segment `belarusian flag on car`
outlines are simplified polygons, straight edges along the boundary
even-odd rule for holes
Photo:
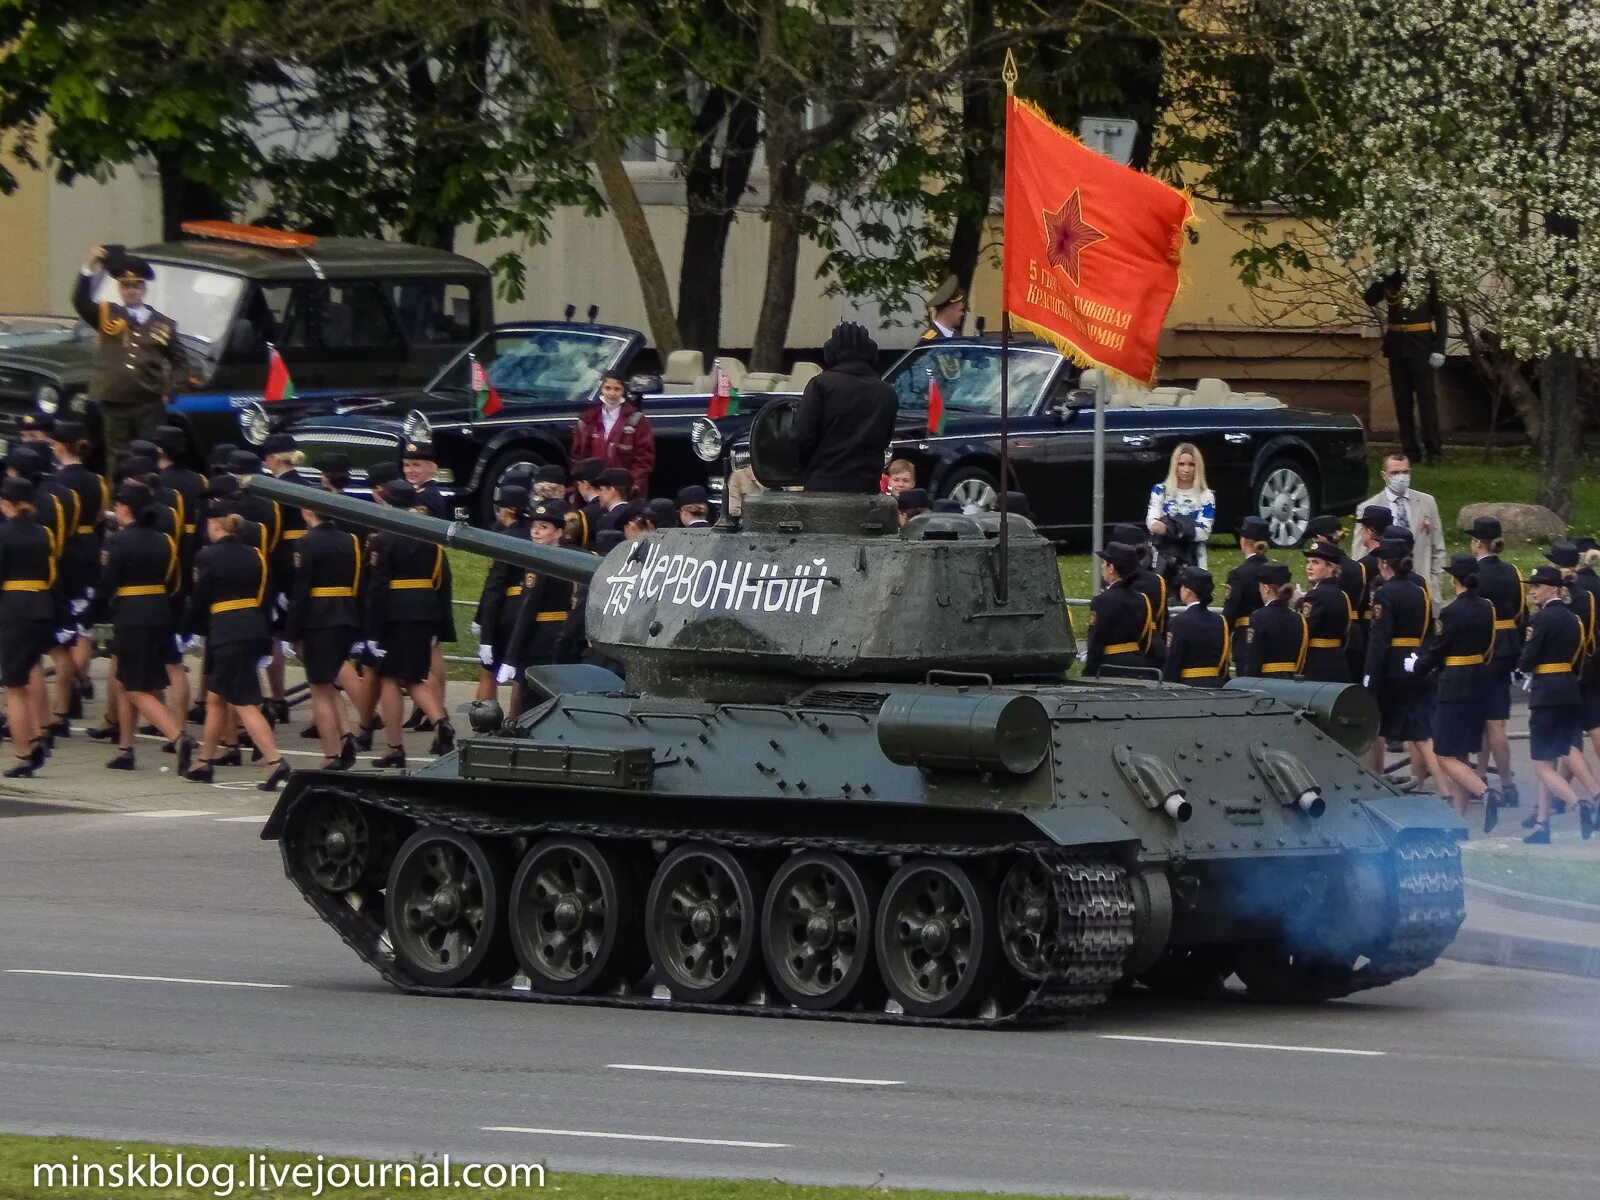
[[[473,355],[469,355],[470,388],[473,394],[473,408],[477,418],[493,416],[503,408],[502,400],[483,367]]]
[[[928,412],[928,419],[927,426],[929,433],[937,435],[943,433],[945,421],[944,404],[941,391],[936,380],[930,376],[929,383]]]
[[[267,346],[268,358],[267,375],[263,398],[265,402],[276,402],[296,397],[296,389],[284,360],[274,346],[270,342]]]
[[[713,419],[739,414],[740,410],[739,392],[727,374],[718,369],[716,376],[716,384],[707,409],[707,417]]]

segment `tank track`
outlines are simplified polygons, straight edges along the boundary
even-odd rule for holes
[[[877,842],[835,838],[777,838],[741,831],[707,831],[510,820],[485,816],[412,798],[318,784],[308,788],[285,810],[281,844],[286,874],[316,912],[357,955],[397,989],[416,995],[489,999],[954,1028],[1024,1028],[1056,1025],[1083,1015],[1104,1003],[1121,977],[1134,940],[1134,901],[1126,871],[1117,863],[1074,855],[1049,843],[1017,842],[979,847]],[[806,1011],[781,1001],[708,1004],[640,994],[551,995],[505,985],[443,988],[417,984],[400,972],[382,946],[384,930],[383,906],[375,887],[362,891],[359,910],[342,895],[319,888],[290,837],[298,810],[317,797],[333,797],[424,826],[439,826],[476,836],[533,838],[559,834],[606,839],[696,841],[731,849],[826,850],[853,856],[920,855],[967,859],[1007,853],[1030,854],[1050,873],[1058,931],[1042,979],[1027,981],[1029,989],[1018,1004],[994,1015],[965,1018],[926,1018],[886,1011]]]

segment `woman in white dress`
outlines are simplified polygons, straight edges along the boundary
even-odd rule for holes
[[[1164,557],[1207,568],[1207,545],[1216,517],[1214,493],[1207,486],[1203,458],[1197,447],[1190,443],[1181,443],[1173,450],[1166,479],[1152,487],[1146,517],[1147,528],[1152,536],[1158,563]]]

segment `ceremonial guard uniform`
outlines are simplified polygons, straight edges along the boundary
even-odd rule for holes
[[[1363,294],[1365,303],[1375,306],[1382,302],[1386,310],[1382,351],[1388,362],[1395,409],[1403,451],[1409,458],[1432,462],[1442,458],[1433,372],[1443,364],[1448,334],[1448,318],[1437,292],[1430,288],[1424,304],[1406,304],[1401,297],[1406,278],[1398,272],[1370,285]],[[1419,418],[1421,426],[1420,444],[1415,420]]]
[[[1228,622],[1236,660],[1242,655],[1244,639],[1243,634],[1252,614],[1262,605],[1259,589],[1261,570],[1270,564],[1264,553],[1255,553],[1247,556],[1241,564],[1229,572],[1226,581],[1222,616]],[[1265,521],[1258,517],[1246,517],[1242,523],[1239,535],[1241,539],[1252,541],[1265,541],[1269,539],[1270,531]]]
[[[1305,618],[1281,598],[1261,605],[1249,617],[1244,647],[1240,655],[1240,675],[1253,677],[1292,677],[1300,673],[1304,666],[1307,652],[1308,634]],[[1259,569],[1257,586],[1266,585],[1281,589],[1289,586],[1293,577],[1287,565],[1267,562]]]
[[[1306,623],[1308,636],[1307,651],[1301,677],[1309,681],[1346,683],[1351,681],[1347,652],[1351,618],[1351,604],[1338,576],[1329,576],[1320,581],[1306,593],[1300,604],[1300,612]],[[1305,551],[1308,559],[1317,559],[1341,568],[1342,555],[1336,546],[1320,543]]]
[[[1432,632],[1432,601],[1426,584],[1409,570],[1381,583],[1373,594],[1373,620],[1369,632],[1364,681],[1376,691],[1384,739],[1423,743],[1432,736],[1432,683],[1405,670],[1406,659],[1420,652],[1424,639]],[[1386,539],[1374,553],[1381,559],[1397,563],[1410,557],[1410,545],[1404,541]]]
[[[285,639],[301,647],[300,655],[309,684],[333,684],[348,659],[361,627],[362,544],[358,535],[338,527],[332,520],[324,520],[295,543],[289,604],[284,624]]]
[[[1213,582],[1209,572],[1192,566],[1181,571],[1178,581],[1180,589],[1187,588],[1197,596],[1197,600],[1169,619],[1165,641],[1166,647],[1163,662],[1163,679],[1192,686],[1219,687],[1226,684],[1231,647],[1231,632],[1223,618],[1207,607],[1212,596]]]
[[[1150,668],[1156,665],[1151,650],[1155,634],[1155,617],[1148,597],[1134,588],[1132,581],[1138,566],[1137,551],[1126,544],[1113,542],[1098,554],[1116,570],[1119,577],[1091,600],[1084,676],[1097,676],[1103,667]]]
[[[194,585],[190,594],[183,623],[184,630],[206,638],[204,668],[207,690],[234,706],[259,706],[263,700],[257,663],[269,653],[270,628],[266,611],[269,570],[267,557],[248,524],[205,547],[196,555]]]
[[[44,760],[46,748],[35,722],[27,690],[40,661],[53,643],[56,626],[56,562],[48,531],[31,515],[35,489],[27,480],[13,477],[0,482],[0,498],[16,508],[16,515],[0,522],[0,685],[7,689],[11,732],[19,763],[4,774],[11,778],[31,776]],[[20,695],[21,705],[9,702]]]
[[[1494,604],[1478,594],[1477,586],[1469,586],[1439,612],[1432,638],[1428,639],[1414,668],[1417,675],[1436,674],[1437,683],[1432,731],[1435,755],[1463,760],[1481,751],[1484,727],[1484,684],[1493,658],[1496,640]],[[1478,564],[1470,555],[1456,555],[1445,571],[1466,584],[1476,576]]]
[[[1583,630],[1576,614],[1558,601],[1549,601],[1532,617],[1517,670],[1531,677],[1529,692],[1529,757],[1539,761],[1553,761],[1566,756],[1573,747],[1579,728],[1581,698],[1577,671],[1583,652]],[[1540,567],[1534,571],[1533,582],[1560,586],[1559,576],[1552,568]]]
[[[432,646],[441,622],[440,606],[447,603],[450,592],[450,567],[443,548],[387,532],[376,532],[369,538],[367,551],[371,575],[366,626],[384,653],[377,662],[378,675],[408,684],[420,683],[429,676]]]

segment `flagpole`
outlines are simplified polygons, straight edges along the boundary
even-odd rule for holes
[[[1000,451],[999,502],[1000,524],[998,554],[998,576],[995,593],[996,603],[1002,606],[1008,602],[1009,582],[1009,516],[1008,493],[1010,489],[1009,454],[1009,357],[1010,329],[1009,296],[1005,283],[1004,241],[1002,237],[1002,296],[1000,374]],[[1013,99],[1018,72],[1012,51],[1008,47],[1002,69],[1008,114]]]

